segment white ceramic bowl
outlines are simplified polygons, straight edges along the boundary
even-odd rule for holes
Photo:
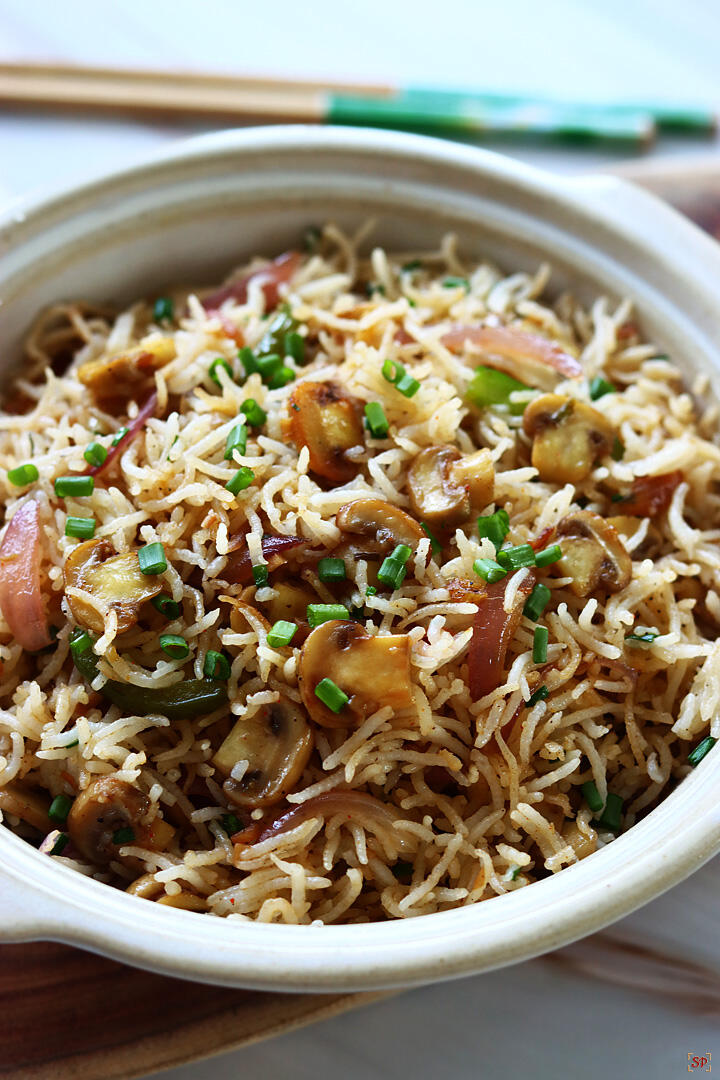
[[[0,222],[0,335],[3,365],[9,371],[30,321],[40,308],[63,297],[126,301],[177,281],[214,282],[253,252],[274,254],[290,245],[308,224],[333,219],[346,226],[374,215],[379,220],[375,237],[391,247],[431,245],[447,230],[457,230],[467,254],[488,255],[509,269],[534,267],[544,257],[553,260],[556,288],[571,284],[579,294],[630,295],[636,303],[646,332],[690,371],[706,370],[720,383],[720,248],[656,199],[609,177],[575,180],[557,179],[490,153],[430,139],[375,131],[291,127],[227,132],[186,142],[144,164],[43,202],[11,209]],[[646,819],[610,846],[553,877],[479,905],[413,919],[362,926],[298,927],[229,922],[148,903],[71,872],[0,827],[0,940],[54,939],[89,948],[140,966],[197,980],[276,990],[350,990],[408,985],[459,976],[520,961],[599,929],[676,884],[720,849],[720,752],[716,751]]]

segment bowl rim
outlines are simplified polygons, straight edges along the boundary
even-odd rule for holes
[[[262,989],[306,990],[373,989],[409,985],[465,975],[535,956],[605,926],[671,887],[720,850],[720,811],[712,789],[720,775],[720,752],[715,752],[641,822],[600,852],[531,887],[462,908],[410,919],[358,925],[292,926],[211,918],[143,902],[47,859],[6,829],[0,830],[0,940],[52,939],[75,944],[157,972],[211,982]],[[69,213],[112,190],[147,181],[191,162],[221,160],[252,151],[358,153],[380,159],[389,154],[503,182],[571,207],[580,222],[634,238],[651,258],[662,255],[661,238],[644,232],[650,219],[689,247],[698,284],[710,298],[712,283],[720,284],[720,248],[659,200],[613,177],[577,178],[556,177],[498,154],[433,138],[368,129],[290,126],[222,131],[177,142],[125,169],[103,173],[88,182],[12,202],[0,216],[0,242],[21,243],[44,231],[47,222]],[[720,369],[720,348],[714,348],[715,368]]]

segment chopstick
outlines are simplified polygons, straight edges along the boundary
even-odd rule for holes
[[[565,102],[498,93],[304,80],[280,80],[272,78],[31,63],[0,63],[0,107],[87,111],[181,119],[209,119],[236,122],[302,122],[364,125],[446,132],[457,135],[507,135],[648,143],[658,127],[705,133],[715,129],[714,111],[694,106],[645,103],[609,105]]]

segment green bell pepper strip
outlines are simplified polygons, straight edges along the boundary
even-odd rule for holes
[[[225,684],[207,680],[189,679],[165,688],[151,689],[111,680],[106,681],[100,691],[105,698],[128,714],[142,716],[149,714],[161,714],[171,720],[193,719],[210,713],[226,704],[228,700]],[[97,656],[89,650],[79,655],[73,655],[75,666],[90,684],[98,675]]]

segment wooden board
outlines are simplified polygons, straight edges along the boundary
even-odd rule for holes
[[[203,986],[148,973],[68,947],[49,943],[0,946],[0,1076],[12,1080],[125,1080],[242,1046],[382,998],[384,994],[333,994],[289,995]],[[681,209],[720,240],[720,157],[706,161],[630,164],[614,171],[643,184]],[[607,956],[609,938],[606,933],[554,954],[552,961],[572,969],[587,969],[595,952]],[[610,971],[595,970],[596,977],[619,980],[619,964]],[[645,955],[647,963],[660,963],[664,958]]]

